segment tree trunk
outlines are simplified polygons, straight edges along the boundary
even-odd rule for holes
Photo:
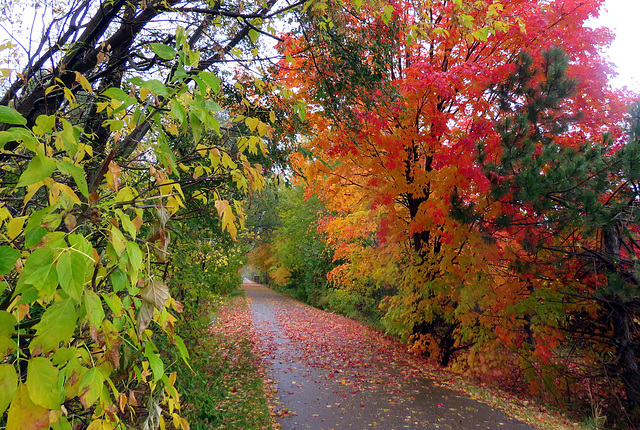
[[[640,408],[640,373],[636,351],[636,344],[633,339],[631,329],[633,323],[631,309],[625,304],[624,299],[612,291],[610,294],[611,320],[613,328],[613,334],[617,357],[617,362],[620,369],[620,376],[625,389],[627,400],[631,409]],[[622,240],[619,226],[615,223],[602,229],[602,237],[604,254],[611,271],[617,267],[620,260],[620,253]],[[616,269],[612,271],[622,276]]]
[[[617,357],[617,361],[620,367],[620,376],[625,389],[627,400],[631,409],[640,408],[640,372],[639,368],[635,342],[633,341],[630,328],[632,323],[630,310],[623,304],[616,303],[612,305],[612,321]]]

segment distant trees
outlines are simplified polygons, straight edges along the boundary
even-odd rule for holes
[[[332,267],[330,249],[322,239],[322,234],[318,232],[317,223],[325,211],[321,202],[315,197],[305,198],[303,186],[288,187],[271,184],[266,190],[266,195],[276,197],[272,199],[259,197],[248,201],[248,227],[255,235],[256,246],[250,255],[253,263],[266,274],[275,286],[288,289],[300,298],[318,305],[326,291],[326,275]]]

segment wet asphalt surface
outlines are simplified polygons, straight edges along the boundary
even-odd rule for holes
[[[284,430],[310,429],[315,430],[367,429],[375,428],[387,430],[414,429],[479,429],[532,430],[532,428],[485,404],[464,396],[456,391],[435,385],[432,381],[421,376],[415,361],[401,346],[350,320],[315,309],[254,283],[244,282],[243,287],[249,299],[253,322],[259,337],[268,377],[272,380],[273,396],[279,423]]]

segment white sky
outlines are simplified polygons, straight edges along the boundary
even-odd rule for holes
[[[604,10],[602,10],[600,19],[595,22],[599,25],[609,27],[615,32],[616,38],[608,52],[609,56],[613,63],[617,65],[619,76],[614,79],[613,84],[618,87],[625,86],[640,94],[640,0],[606,0]]]

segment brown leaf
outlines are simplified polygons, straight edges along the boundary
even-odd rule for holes
[[[71,214],[69,214],[64,218],[64,222],[67,229],[70,232],[76,228],[77,224],[77,220],[75,216]]]
[[[137,333],[140,338],[141,335],[148,326],[153,316],[153,306],[149,303],[147,301],[143,301],[140,309],[138,313],[137,322]]]
[[[135,396],[134,391],[130,391],[129,394],[129,404],[132,406],[139,406],[139,405]]]
[[[155,280],[150,282],[147,286],[143,288],[140,292],[141,297],[149,303],[159,310],[163,310],[165,301],[169,298],[169,290],[168,286],[161,281]]]
[[[127,397],[124,393],[120,393],[118,397],[118,401],[119,407],[121,412],[124,413],[124,407],[126,406],[127,402]]]
[[[142,226],[143,222],[142,218],[138,216],[136,216],[132,221],[132,222],[136,228],[136,229],[139,234],[140,228]]]

